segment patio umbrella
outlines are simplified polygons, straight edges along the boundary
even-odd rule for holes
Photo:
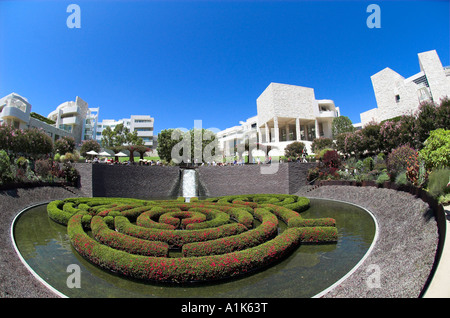
[[[118,157],[125,157],[128,155],[124,154],[126,153],[120,152],[118,153],[117,153],[113,156],[115,156],[115,161],[118,161]]]
[[[108,157],[112,155],[108,153],[109,152],[104,151],[98,154],[101,156],[107,156]]]
[[[91,155],[98,155],[98,153],[92,150],[88,152],[86,152],[86,154]]]

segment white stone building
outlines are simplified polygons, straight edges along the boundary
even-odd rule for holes
[[[271,150],[268,155],[276,156],[284,154],[284,150],[287,145],[295,141],[302,141],[307,148],[308,153],[312,153],[311,144],[315,138],[323,137],[332,138],[332,120],[339,115],[339,109],[330,99],[319,100],[315,99],[314,89],[306,87],[275,83],[271,83],[257,99],[257,115],[248,119],[239,126],[232,127],[218,133],[219,146],[227,157],[231,155],[238,145],[243,143],[244,138],[253,138],[261,146],[269,146]]]
[[[53,124],[46,122],[34,117],[31,111],[32,105],[28,102],[27,98],[21,96],[15,93],[12,93],[0,99],[0,124],[5,124],[10,125],[17,129],[37,128],[41,129],[55,141],[61,137],[65,136],[72,137],[72,133],[58,128]]]
[[[371,76],[371,79],[378,107],[360,114],[361,122],[362,126],[372,121],[379,122],[388,119],[407,114],[413,114],[418,108],[421,102],[432,101],[438,104],[443,97],[450,97],[450,67],[443,67],[436,50],[418,53],[420,72],[412,76],[405,78],[391,69],[386,68]]]
[[[56,127],[71,133],[75,140],[75,144],[80,144],[84,140],[95,139],[97,127],[99,108],[89,108],[87,103],[79,97],[77,96],[75,101],[68,101],[61,104],[46,117],[56,122]]]
[[[130,118],[125,118],[120,120],[106,119],[98,123],[98,126],[96,134],[96,140],[101,144],[103,130],[108,126],[114,130],[115,126],[119,124],[124,124],[124,127],[128,128],[130,132],[137,131],[137,136],[143,139],[145,145],[151,148],[154,148],[154,139],[153,135],[154,127],[154,118],[148,115],[131,115]]]

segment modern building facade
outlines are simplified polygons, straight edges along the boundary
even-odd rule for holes
[[[130,118],[125,118],[120,120],[106,119],[98,123],[96,134],[96,140],[101,144],[103,130],[108,126],[114,129],[118,124],[122,124],[132,132],[137,131],[137,136],[143,139],[145,145],[150,148],[154,148],[153,138],[154,122],[154,118],[148,115],[131,115]]]
[[[431,101],[438,104],[443,97],[450,97],[450,66],[443,67],[439,57],[435,50],[419,53],[418,56],[420,68],[420,72],[412,76],[405,78],[391,69],[386,68],[371,76],[371,79],[378,107],[360,114],[361,122],[362,126],[372,121],[378,122],[399,116],[414,113],[422,102]]]
[[[28,102],[27,98],[21,96],[15,93],[12,93],[0,99],[0,124],[5,124],[10,125],[17,129],[37,128],[41,129],[55,141],[61,137],[65,136],[72,137],[72,133],[62,129],[57,128],[53,123],[41,120],[37,118],[33,117],[33,113],[31,111],[32,105]]]
[[[99,108],[89,108],[87,102],[77,96],[75,101],[68,101],[61,104],[46,117],[55,122],[56,127],[70,133],[75,140],[75,144],[80,144],[82,141],[92,139],[96,136]]]
[[[332,122],[334,118],[339,116],[339,108],[335,106],[334,101],[329,99],[317,100],[315,96],[314,89],[300,86],[275,83],[271,83],[256,100],[257,106],[257,115],[248,119],[239,126],[232,127],[218,133],[219,146],[226,156],[232,155],[232,150],[237,150],[237,146],[243,143],[244,138],[256,140],[258,145],[265,147],[270,147],[273,156],[284,154],[284,150],[287,145],[295,141],[300,141],[304,143],[309,153],[311,153],[311,144],[315,138],[323,137],[332,138]]]

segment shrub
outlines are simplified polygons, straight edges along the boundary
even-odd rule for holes
[[[449,187],[450,179],[450,168],[440,168],[442,169],[437,169],[430,173],[428,183],[428,190],[431,195],[436,198],[450,193],[450,185]]]
[[[405,145],[397,148],[392,151],[388,156],[387,162],[387,166],[388,170],[394,177],[401,172],[406,170],[408,166],[408,162],[412,160],[417,158],[418,154],[416,150],[407,145]]]
[[[302,242],[312,243],[327,242],[336,242],[338,237],[334,219],[327,218],[310,220],[303,219],[298,212],[286,207],[297,204],[303,206],[310,205],[307,198],[290,195],[264,195],[232,196],[220,197],[188,203],[175,200],[157,201],[149,201],[134,199],[108,198],[72,198],[51,202],[47,207],[50,217],[62,223],[66,222],[68,235],[73,246],[77,252],[88,260],[100,267],[131,278],[161,282],[180,283],[188,283],[194,281],[208,281],[233,277],[247,273],[269,265],[283,257]],[[211,221],[215,214],[218,219],[225,212],[231,217],[245,219],[250,215],[260,222],[249,228],[240,223],[233,222],[215,227],[198,230],[184,230],[168,230],[142,227],[134,224],[125,215],[137,220],[146,213],[149,219],[151,213],[160,220],[163,215],[167,219],[188,216],[193,219],[202,214],[203,223]],[[166,257],[169,246],[182,248],[183,256]],[[278,227],[279,219],[289,225],[279,234]]]
[[[83,141],[81,146],[80,153],[82,156],[86,156],[86,153],[93,150],[99,153],[101,149],[100,144],[95,140],[87,140]]]
[[[69,163],[64,163],[63,168],[63,173],[65,177],[66,181],[73,185],[77,185],[79,181],[80,175],[78,171]]]
[[[364,138],[363,134],[361,130],[359,130],[352,133],[346,134],[344,142],[344,153],[348,155],[353,155],[358,158],[359,157],[364,153],[365,149],[364,141],[363,138]]]
[[[301,142],[297,141],[291,143],[285,147],[285,156],[288,158],[294,158],[301,157],[303,153],[304,147],[305,149],[305,144]]]
[[[408,185],[409,183],[409,181],[406,174],[406,171],[402,171],[396,175],[395,182],[398,185]]]
[[[361,147],[370,154],[373,155],[380,152],[382,148],[382,140],[380,132],[380,124],[374,122],[370,122],[363,127],[361,131],[362,137],[362,143]]]
[[[321,137],[313,140],[313,142],[311,146],[312,150],[314,153],[318,153],[321,150],[326,148],[331,149],[332,149],[334,145],[332,139],[323,137]]]
[[[35,162],[35,170],[36,174],[42,178],[46,178],[50,175],[52,166],[50,161],[47,159],[40,159]]]
[[[8,155],[5,150],[0,150],[0,181],[3,183],[7,183],[12,180],[14,179],[13,174],[11,168],[11,164],[10,159]]]
[[[73,152],[75,148],[75,141],[73,137],[71,137],[63,136],[55,141],[54,146],[54,152],[60,154],[73,153]]]
[[[374,168],[374,161],[372,157],[368,157],[363,160],[363,166],[365,171],[368,172],[373,170]]]
[[[377,176],[376,183],[380,185],[384,183],[385,182],[391,181],[390,180],[390,176],[385,172],[381,173],[378,177]]]
[[[438,129],[430,132],[429,138],[425,141],[423,150],[422,148],[419,153],[420,159],[424,161],[427,169],[431,170],[437,168],[450,167],[450,130]]]

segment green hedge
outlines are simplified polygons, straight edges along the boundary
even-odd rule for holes
[[[116,249],[125,251],[132,254],[163,257],[167,257],[169,248],[167,244],[162,242],[149,241],[140,239],[122,234],[110,229],[101,216],[94,216],[90,224],[93,236],[100,243]]]
[[[261,221],[261,225],[252,230],[244,232],[240,234],[217,239],[204,242],[192,243],[184,245],[182,249],[183,254],[185,257],[223,254],[245,249],[264,243],[271,238],[277,233],[278,221],[277,217],[265,209],[260,208],[255,210],[255,217]]]
[[[145,228],[131,224],[129,220],[123,216],[115,217],[115,226],[116,230],[122,233],[147,240],[154,241],[162,241],[167,243],[171,246],[178,247],[191,242],[195,242],[215,239],[240,233],[248,229],[240,223],[228,224],[213,228],[209,228],[202,230],[194,230],[186,231]]]
[[[85,233],[81,221],[82,215],[75,214],[68,222],[68,233],[75,250],[93,263],[103,268],[131,278],[154,281],[182,283],[200,281],[209,281],[238,276],[265,266],[283,257],[299,244],[302,231],[297,228],[292,228],[285,231],[274,239],[252,248],[232,253],[211,256],[180,258],[165,258],[135,255],[100,244]]]
[[[299,212],[309,208],[309,199],[290,195],[265,195],[230,196],[199,200],[187,203],[182,200],[172,200],[152,201],[118,198],[76,198],[52,201],[47,208],[49,217],[59,223],[66,224],[71,242],[78,253],[100,267],[132,278],[166,282],[206,281],[242,275],[268,265],[284,256],[301,243],[330,243],[339,240],[334,218],[304,219]],[[170,255],[171,248],[181,248],[181,253]],[[286,227],[280,228],[280,222],[286,223]]]

